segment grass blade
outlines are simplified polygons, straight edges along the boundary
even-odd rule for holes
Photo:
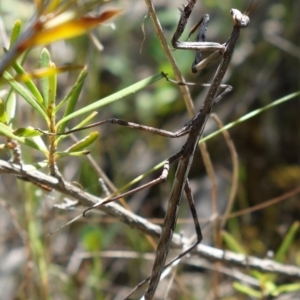
[[[124,89],[109,96],[99,100],[83,108],[78,110],[71,114],[61,119],[57,124],[57,126],[61,126],[61,125],[69,120],[91,111],[97,110],[99,108],[108,104],[112,103],[140,90],[153,83],[165,77],[161,74],[157,74],[157,75],[152,76],[142,80]]]

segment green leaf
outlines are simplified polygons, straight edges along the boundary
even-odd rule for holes
[[[22,21],[18,20],[14,23],[14,25],[12,29],[10,40],[10,48],[15,44],[18,39],[20,35],[21,29],[21,22]]]
[[[245,115],[233,122],[226,125],[221,129],[216,131],[209,135],[203,138],[199,141],[199,144],[204,142],[210,139],[215,136],[216,136],[229,129],[256,116],[262,113],[263,112],[283,103],[299,96],[300,96],[300,91],[293,93],[274,101],[271,103],[261,108],[255,110]]]
[[[257,270],[251,270],[251,275],[257,279],[261,282],[263,281],[265,282],[266,280],[270,280],[271,276],[273,276],[273,274],[269,275],[271,274],[266,274],[261,272]]]
[[[289,293],[293,292],[298,291],[300,290],[300,283],[290,283],[292,284],[287,284],[278,286],[275,291],[272,292],[272,296],[275,297],[276,297],[283,293]]]
[[[7,118],[7,124],[10,126],[15,116],[16,108],[16,96],[14,92],[9,93],[9,94],[5,103],[5,106]]]
[[[264,290],[264,294],[266,295],[270,295],[275,291],[276,291],[277,286],[276,285],[275,283],[269,280],[267,281],[263,284]]]
[[[275,261],[282,262],[284,261],[284,258],[291,245],[295,239],[295,237],[300,225],[300,222],[296,222],[298,221],[294,222],[285,236],[280,246],[275,255]]]
[[[34,83],[31,79],[27,79],[23,81],[25,85],[26,85],[28,89],[33,95],[36,98],[37,102],[45,109],[44,105],[43,107],[44,101],[41,94],[38,89]],[[16,61],[15,61],[12,66],[13,68],[19,76],[30,78],[30,76],[26,76],[27,74],[27,73],[24,69],[21,64]]]
[[[165,163],[165,161],[163,161],[152,168],[146,172],[138,176],[134,179],[130,181],[130,182],[123,186],[119,189],[117,190],[120,192],[128,190],[128,188],[129,188],[136,184],[147,177],[150,174],[157,171],[163,167]]]
[[[0,122],[6,124],[7,124],[7,117],[4,104],[2,99],[0,99]]]
[[[2,135],[13,139],[29,147],[33,148],[42,152],[47,155],[48,151],[48,149],[40,138],[41,137],[34,137],[31,139],[23,137],[19,137],[19,136],[13,134],[13,130],[8,126],[4,124],[0,123],[0,134],[2,134]]]
[[[246,286],[238,282],[234,282],[233,285],[234,289],[235,289],[240,292],[249,296],[254,297],[260,299],[262,299],[263,295],[262,292],[256,290],[248,286]]]
[[[48,100],[48,102],[49,100],[47,109],[48,113],[48,116],[53,115],[55,112],[56,98],[57,80],[57,75],[55,71],[53,74],[48,77],[49,79],[49,89],[48,93],[49,93]],[[49,68],[55,70],[56,68],[54,63],[52,62],[49,63]]]
[[[8,126],[6,124],[0,123],[0,133],[4,136],[13,138],[14,136],[12,132],[12,129]]]
[[[42,78],[41,79],[41,89],[43,97],[44,105],[46,107],[48,107],[49,99],[49,78],[50,77],[46,76]],[[41,54],[40,60],[40,64],[41,68],[49,68],[49,65],[51,61],[51,57],[49,51],[45,48],[43,48]]]
[[[140,90],[153,83],[165,77],[161,74],[156,74],[158,75],[151,76],[132,85],[124,89],[109,96],[99,100],[81,109],[75,111],[75,112],[68,115],[61,119],[57,124],[57,126],[62,126],[60,125],[71,119],[79,116],[88,112],[96,110],[101,107],[108,104],[112,103]]]
[[[84,127],[87,123],[89,123],[91,119],[95,117],[98,113],[96,112],[91,113],[87,118],[86,118],[76,126],[73,128],[71,130]],[[67,135],[61,135],[56,139],[56,143],[58,144],[60,140],[65,138],[69,136]]]
[[[91,151],[85,150],[81,151],[73,152],[55,152],[55,156],[58,157],[70,157],[70,156],[74,157],[85,156],[91,153],[89,152]]]
[[[73,128],[71,129],[78,129],[83,127],[87,125],[91,120],[93,118],[99,113],[97,112],[92,112],[92,113],[77,125]]]
[[[43,134],[39,131],[38,131],[32,127],[28,126],[30,127],[23,128],[19,128],[13,131],[13,134],[17,136],[24,137],[31,137],[40,136]]]
[[[49,150],[48,152],[48,147],[46,146],[44,141],[43,140],[41,136],[35,136],[30,139],[37,145],[38,149],[39,150],[46,154],[48,154]],[[26,140],[28,140],[27,138]]]
[[[80,151],[84,149],[90,145],[98,138],[99,134],[98,132],[93,132],[88,135],[88,136],[81,140],[76,143],[66,150],[66,152],[75,152]]]
[[[231,250],[238,253],[246,254],[246,252],[243,247],[232,235],[225,231],[222,231],[222,236],[224,241],[230,250]]]
[[[35,111],[39,113],[45,120],[48,120],[48,118],[44,110],[43,109],[36,100],[22,85],[15,81],[11,75],[6,71],[5,71],[3,75],[3,76],[7,81],[7,82],[15,91],[17,93],[32,107],[33,107]]]
[[[67,107],[64,113],[64,117],[65,117],[71,114],[74,110],[76,105],[83,86],[85,79],[86,78],[88,73],[86,68],[84,68],[79,75],[76,82],[73,86],[69,93],[66,96],[57,106],[55,110],[56,113],[63,105],[67,103]],[[58,129],[59,131],[63,132],[67,126],[68,122],[64,122]]]

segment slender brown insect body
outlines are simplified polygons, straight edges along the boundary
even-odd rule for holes
[[[192,0],[188,1],[188,4],[184,5],[183,4],[183,9],[179,8],[179,9],[181,13],[180,20],[179,20],[177,28],[173,36],[172,41],[172,46],[174,42],[175,43],[176,43],[182,34],[184,30],[187,23],[189,17],[192,11],[197,0]]]
[[[233,18],[234,27],[228,42],[226,44],[222,59],[213,79],[206,97],[202,108],[194,119],[192,123],[188,138],[183,148],[182,153],[176,173],[170,198],[168,203],[168,207],[164,221],[162,232],[157,248],[156,255],[148,288],[144,297],[147,300],[151,300],[154,295],[162,273],[164,268],[174,230],[175,230],[179,207],[181,202],[183,192],[186,187],[188,190],[188,183],[187,179],[196,147],[202,134],[207,120],[217,97],[217,93],[229,64],[233,53],[236,42],[238,40],[240,29],[246,27],[249,23],[249,17],[235,9],[231,9],[231,14]],[[207,50],[206,43],[204,42],[188,43],[190,42],[182,43],[177,40],[182,33],[184,28],[182,22],[185,25],[190,12],[183,9],[181,17],[177,29],[172,39],[172,45],[178,49],[192,49],[200,51]],[[199,231],[196,243],[173,260],[180,258],[196,246],[202,240],[201,230]],[[224,47],[220,44],[214,43],[218,49]],[[198,219],[194,223],[199,226]],[[194,5],[196,1],[190,1]]]
[[[150,187],[163,181],[167,178],[170,164],[178,160],[179,162],[176,173],[160,238],[157,248],[151,276],[139,284],[125,299],[129,299],[130,295],[138,288],[146,282],[150,280],[149,285],[144,297],[147,300],[151,300],[154,295],[163,270],[188,253],[202,241],[202,235],[197,215],[191,190],[189,185],[188,176],[193,159],[199,140],[203,133],[207,120],[214,105],[227,93],[232,89],[230,86],[223,85],[222,82],[232,56],[234,48],[239,36],[240,29],[246,27],[249,23],[249,17],[234,9],[231,10],[234,26],[228,42],[223,44],[205,41],[205,34],[209,17],[206,14],[199,23],[200,27],[196,42],[181,42],[178,40],[182,34],[185,28],[188,19],[197,0],[189,0],[187,4],[181,10],[181,16],[176,30],[171,41],[174,48],[181,49],[196,50],[196,65],[193,66],[197,72],[212,61],[222,55],[222,59],[211,83],[202,107],[192,121],[187,125],[175,133],[143,125],[116,119],[110,119],[89,125],[90,126],[100,125],[106,123],[113,123],[153,133],[172,138],[176,138],[188,134],[187,141],[179,152],[168,159],[165,162],[161,176],[143,185],[117,196],[105,199],[100,203],[95,204],[91,209],[130,195],[145,188]],[[194,244],[184,251],[165,266],[177,220],[178,213],[184,191],[186,195],[190,206],[197,236],[197,240]],[[201,51],[213,51],[215,52],[201,62]],[[217,96],[218,89],[227,88]]]

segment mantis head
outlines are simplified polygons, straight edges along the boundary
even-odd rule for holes
[[[242,28],[247,27],[250,21],[250,19],[246,14],[242,14],[239,10],[235,9],[231,9],[230,13],[231,13],[233,20],[235,26],[242,27]]]

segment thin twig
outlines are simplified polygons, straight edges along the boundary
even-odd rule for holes
[[[169,200],[161,235],[156,252],[156,257],[153,266],[148,288],[144,296],[146,300],[151,300],[154,295],[169,252],[172,236],[175,230],[179,207],[181,203],[183,192],[186,185],[187,179],[192,162],[195,150],[202,135],[208,118],[217,98],[217,92],[221,84],[226,71],[228,67],[237,41],[239,37],[240,29],[247,26],[249,22],[249,18],[237,10],[232,8],[231,12],[234,22],[234,26],[230,38],[226,45],[224,53],[220,64],[216,72],[209,89],[202,108],[193,120],[187,140],[182,150],[182,156],[179,162],[175,176],[173,186]],[[188,48],[191,43],[185,43],[189,45],[185,48],[185,44],[178,41],[183,31],[188,18],[196,1],[190,0],[184,7],[179,21],[177,29],[174,34],[172,40],[172,45],[176,48],[192,49]],[[177,257],[173,261],[180,258],[194,248],[202,240],[201,229],[199,234],[197,234],[197,241],[190,248],[186,250]],[[198,43],[198,48],[191,48],[198,50],[202,50],[202,43]]]
[[[185,82],[185,80],[180,71],[175,60],[169,47],[165,37],[160,23],[157,17],[154,6],[151,0],[145,0],[145,2],[148,8],[149,12],[150,15],[154,25],[155,30],[162,47],[163,51],[165,52],[168,59],[173,69],[176,80],[181,82]],[[179,87],[187,109],[189,116],[191,119],[194,117],[195,113],[193,102],[188,88],[186,85],[181,85]]]

